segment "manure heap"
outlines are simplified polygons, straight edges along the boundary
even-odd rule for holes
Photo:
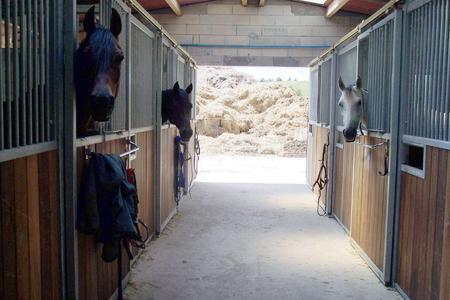
[[[197,128],[200,138],[202,153],[217,154],[229,153],[243,155],[253,155],[257,154],[302,157],[306,156],[306,147],[308,116],[308,98],[299,96],[286,84],[281,82],[258,82],[252,77],[247,74],[225,67],[202,67],[199,71],[197,106]]]

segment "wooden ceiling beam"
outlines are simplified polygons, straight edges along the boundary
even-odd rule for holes
[[[351,0],[333,0],[329,5],[327,8],[326,16],[327,18],[331,18],[333,16]]]
[[[181,8],[177,0],[165,0],[166,2],[172,10],[177,16],[181,16],[182,15],[181,10]]]

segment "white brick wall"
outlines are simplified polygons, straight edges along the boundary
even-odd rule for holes
[[[188,47],[189,51],[198,59],[199,63],[218,64],[236,63],[253,65],[294,64],[304,65],[324,50],[307,47],[318,45],[331,45],[362,21],[362,17],[352,14],[338,15],[330,19],[325,18],[325,8],[297,2],[282,0],[270,0],[265,7],[258,7],[250,3],[246,8],[238,4],[236,0],[218,0],[199,4],[184,6],[182,8],[183,16],[177,17],[168,9],[150,12],[180,43],[188,45],[196,44],[239,45],[239,47],[232,48],[224,47]],[[287,45],[294,46],[299,48],[274,48],[273,46],[283,47]],[[262,48],[242,48],[249,45]]]

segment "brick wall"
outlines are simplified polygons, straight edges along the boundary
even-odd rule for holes
[[[308,4],[282,0],[269,0],[266,6],[260,8],[251,2],[246,8],[240,5],[240,0],[218,0],[204,3],[191,5],[182,7],[183,16],[177,17],[168,9],[154,11],[150,12],[179,42],[183,44],[197,60],[199,64],[214,65],[243,65],[266,66],[305,66],[326,48],[335,42],[363,20],[363,16],[354,14],[339,14],[330,19],[325,18],[325,8]]]

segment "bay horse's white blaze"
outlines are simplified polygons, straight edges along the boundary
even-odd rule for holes
[[[365,102],[367,97],[364,97],[364,92],[362,88],[361,78],[359,76],[355,85],[346,86],[340,77],[339,80],[339,88],[342,93],[340,99],[338,103],[343,118],[343,122],[344,128],[343,133],[344,137],[347,142],[354,142],[356,138],[357,134],[358,127],[362,125],[366,126],[366,121],[364,108],[367,107]]]

